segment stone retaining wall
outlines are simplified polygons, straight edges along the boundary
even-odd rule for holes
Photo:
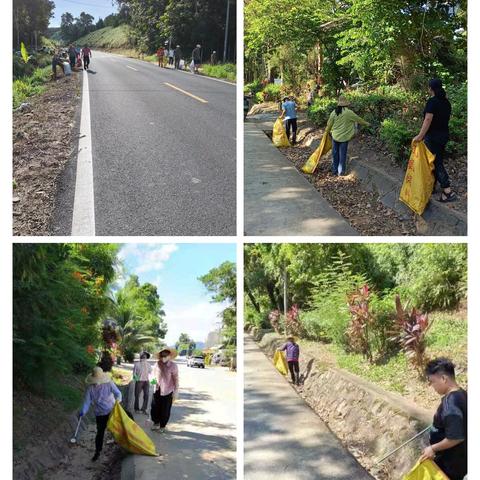
[[[427,440],[427,434],[407,446],[378,466],[374,465],[376,461],[430,424],[433,413],[407,400],[399,395],[384,390],[359,377],[342,370],[327,367],[309,355],[301,354],[300,363],[300,370],[304,383],[303,388],[294,387],[312,409],[327,423],[329,427],[359,461],[378,480],[399,480],[416,462]],[[276,349],[284,343],[284,338],[274,333],[263,334],[260,339],[257,331],[257,342],[267,356],[272,357]]]

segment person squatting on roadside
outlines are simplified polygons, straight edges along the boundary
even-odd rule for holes
[[[92,373],[87,376],[85,381],[88,386],[86,392],[83,405],[78,415],[79,418],[85,416],[89,410],[90,406],[93,404],[96,419],[97,431],[95,439],[95,453],[91,461],[96,461],[101,453],[103,445],[105,431],[110,414],[114,406],[116,401],[121,402],[123,396],[108,374],[103,372],[102,368],[97,366],[93,369]]]
[[[175,349],[166,348],[158,353],[158,361],[155,365],[153,373],[156,381],[156,385],[151,407],[151,418],[153,422],[152,430],[156,430],[164,433],[170,418],[172,404],[178,397],[179,382],[178,367],[173,361],[176,355]]]
[[[139,403],[141,391],[143,393],[143,402],[141,412],[148,416],[147,410],[149,395],[149,385],[150,387],[149,379],[152,369],[147,360],[151,357],[148,352],[143,352],[140,356],[140,361],[135,363],[133,371],[133,378],[135,382],[135,398],[134,409],[136,413],[140,412]]]
[[[346,97],[340,96],[338,100],[337,107],[331,113],[326,127],[325,134],[331,133],[332,139],[332,173],[336,176],[345,176],[347,167],[347,156],[348,144],[355,134],[355,124],[358,123],[367,126],[371,124],[364,120],[347,107],[350,105]]]
[[[425,373],[432,388],[442,397],[441,402],[433,418],[433,425],[430,432],[429,446],[425,448],[420,460],[432,459],[451,480],[463,480],[467,473],[467,393],[457,383],[455,377],[455,365],[447,358],[438,358],[427,363]]]
[[[300,385],[300,376],[299,363],[300,347],[295,341],[294,336],[289,336],[286,343],[282,347],[277,350],[282,351],[286,351],[287,362],[293,384]]]
[[[413,140],[413,142],[421,142],[423,140],[429,151],[435,155],[434,168],[435,179],[440,184],[442,191],[439,201],[444,203],[453,201],[457,198],[450,186],[450,180],[443,163],[449,138],[449,122],[452,108],[440,79],[432,79],[429,83],[429,92],[431,96],[425,106],[423,114],[424,118],[420,133]]]
[[[290,130],[292,130],[292,144],[296,144],[297,124],[297,117],[296,104],[293,97],[285,97],[281,106],[282,110],[281,118],[286,120],[286,132],[288,140],[290,141]]]

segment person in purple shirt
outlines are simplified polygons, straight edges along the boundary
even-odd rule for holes
[[[97,432],[95,440],[95,445],[96,449],[92,461],[96,461],[98,459],[103,446],[104,435],[110,413],[112,411],[116,401],[122,402],[122,395],[107,373],[103,372],[102,368],[97,366],[93,370],[92,374],[89,374],[86,379],[87,388],[83,405],[78,415],[80,417],[86,415],[91,405],[93,405],[96,418]]]
[[[287,361],[293,384],[300,385],[299,357],[300,353],[300,347],[295,341],[294,337],[290,336],[291,337],[287,337],[287,341],[278,351],[286,351]]]

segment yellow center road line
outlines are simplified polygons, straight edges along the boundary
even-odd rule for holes
[[[184,90],[169,83],[165,82],[164,81],[165,85],[166,85],[185,94],[186,95],[191,97],[202,103],[208,103],[208,101],[192,94]]]
[[[139,71],[138,70],[128,65],[126,65],[126,67],[131,69],[135,71]]]

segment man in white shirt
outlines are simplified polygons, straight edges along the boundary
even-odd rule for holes
[[[135,382],[135,400],[134,409],[137,414],[140,410],[139,407],[140,393],[143,392],[143,402],[141,412],[148,416],[147,410],[149,395],[149,379],[152,368],[147,361],[150,356],[149,352],[142,352],[139,362],[135,363],[133,373],[133,378]]]

